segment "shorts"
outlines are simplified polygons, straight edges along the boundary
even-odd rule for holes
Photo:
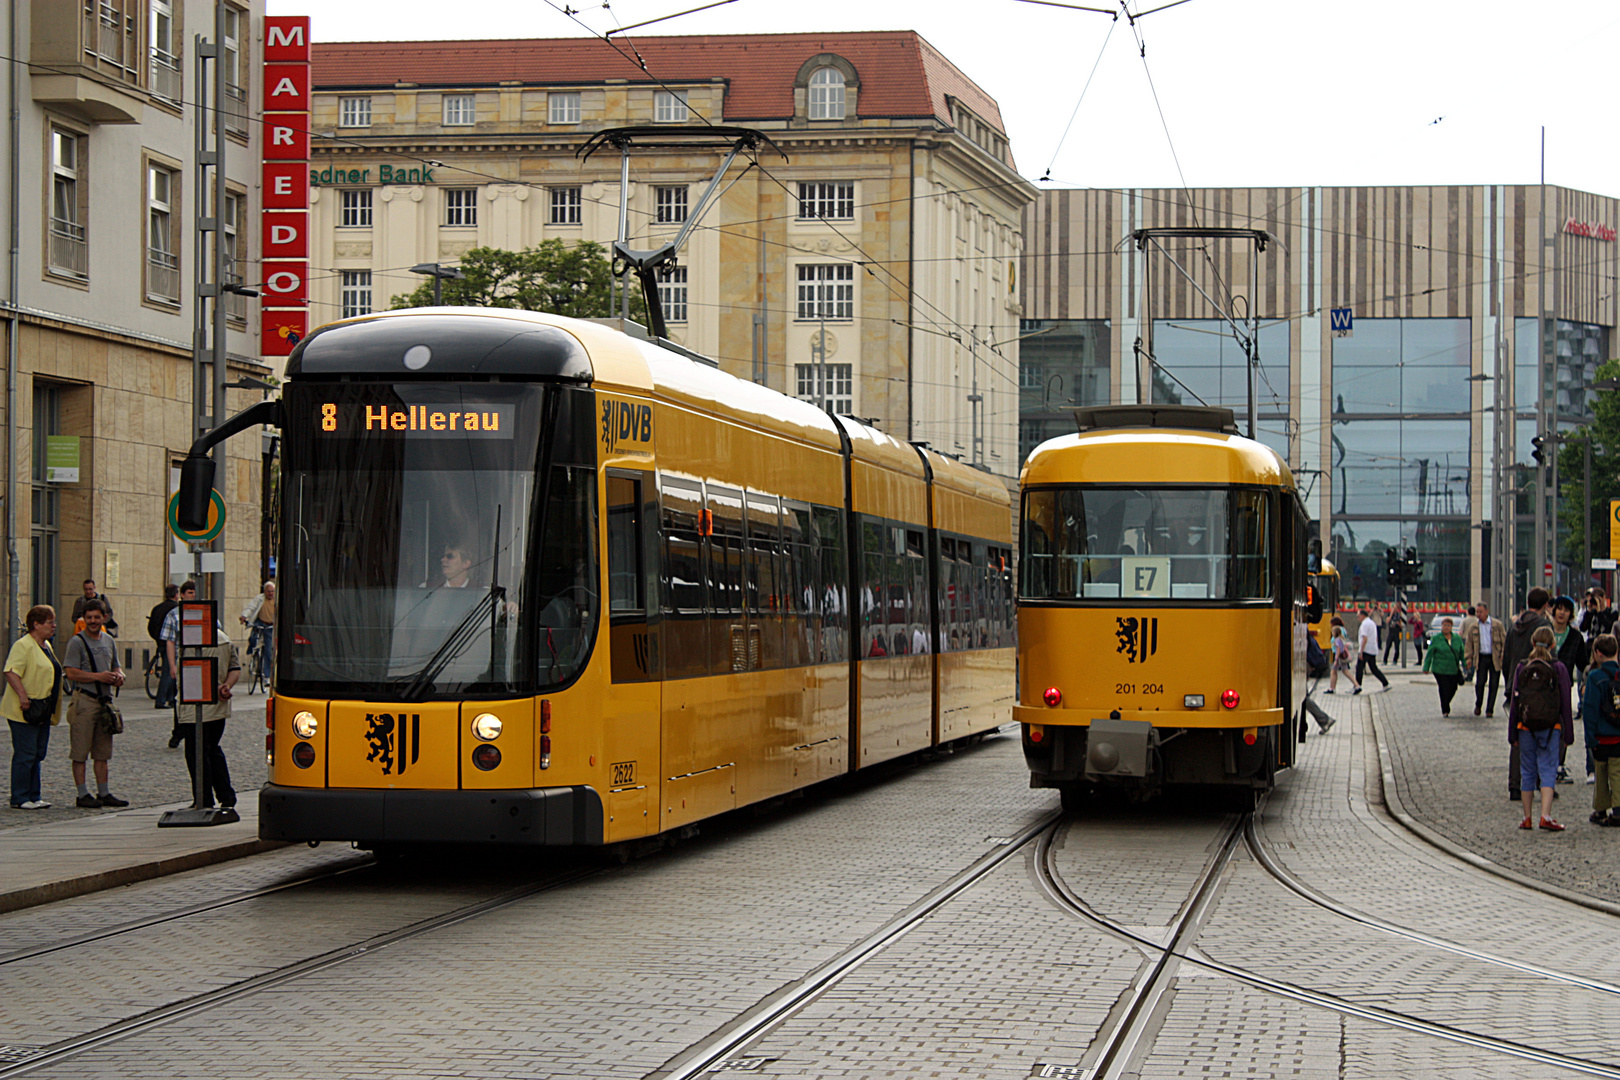
[[[79,690],[72,696],[67,712],[67,717],[70,733],[70,761],[83,764],[87,759],[98,761],[108,761],[112,758],[113,736],[98,726],[99,700],[89,693]]]
[[[1538,732],[1520,729],[1518,733],[1520,750],[1521,778],[1521,790],[1527,793],[1540,788],[1551,788],[1555,786],[1561,756],[1562,736],[1561,728],[1557,725],[1547,730]]]

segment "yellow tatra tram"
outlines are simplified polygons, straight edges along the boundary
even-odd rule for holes
[[[1181,406],[1118,406],[1077,410],[1079,433],[1045,442],[1030,455],[1022,476],[1022,524],[1018,608],[1019,689],[1016,710],[1033,786],[1060,788],[1069,807],[1091,792],[1143,795],[1180,784],[1220,786],[1246,807],[1272,786],[1277,769],[1292,765],[1305,686],[1306,521],[1289,468],[1270,448],[1237,434],[1230,410]]]
[[[366,847],[438,841],[587,846],[647,837],[937,744],[979,736],[1011,718],[1013,653],[1010,501],[1001,483],[956,461],[729,375],[678,347],[596,323],[508,310],[437,308],[385,313],[328,325],[301,342],[290,358],[282,398],[253,408],[197,441],[184,471],[183,499],[207,495],[207,447],[255,423],[279,424],[283,434],[281,580],[269,781],[260,794],[260,836],[280,840],[354,840]]]

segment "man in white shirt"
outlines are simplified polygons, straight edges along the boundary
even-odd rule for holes
[[[1362,610],[1358,638],[1360,652],[1356,669],[1357,693],[1365,685],[1363,679],[1364,671],[1369,670],[1379,679],[1386,691],[1390,684],[1378,666],[1379,646],[1379,627],[1368,612]]]

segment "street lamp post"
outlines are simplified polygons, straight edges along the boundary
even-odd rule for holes
[[[462,270],[456,267],[447,267],[437,262],[416,264],[410,268],[410,272],[431,277],[433,284],[433,306],[442,306],[442,283],[444,279],[462,280],[466,277]]]

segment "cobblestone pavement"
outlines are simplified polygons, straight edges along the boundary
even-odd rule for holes
[[[1580,721],[1576,720],[1576,743],[1568,751],[1567,764],[1575,783],[1558,786],[1553,815],[1568,828],[1560,834],[1518,830],[1523,805],[1508,801],[1508,746],[1506,718],[1501,707],[1494,718],[1472,717],[1472,689],[1459,692],[1449,719],[1440,716],[1437,694],[1432,678],[1393,673],[1390,693],[1371,695],[1391,755],[1401,803],[1416,819],[1467,850],[1529,877],[1610,902],[1620,902],[1620,831],[1590,824],[1592,788],[1584,784],[1584,735]]]
[[[171,712],[155,710],[139,684],[132,677],[117,700],[125,721],[126,731],[114,739],[113,756],[109,764],[110,790],[139,808],[191,802],[191,781],[181,750],[167,748],[173,725]],[[222,743],[232,774],[232,782],[245,802],[267,779],[264,745],[265,694],[250,695],[239,693],[234,700],[232,719],[226,724]],[[46,758],[42,767],[42,795],[52,806],[47,810],[21,811],[0,803],[0,829],[75,818],[114,811],[78,809],[75,805],[76,793],[70,767],[68,730],[65,723],[53,728]],[[0,754],[9,770],[10,752],[9,739]],[[87,775],[94,792],[94,774]]]

